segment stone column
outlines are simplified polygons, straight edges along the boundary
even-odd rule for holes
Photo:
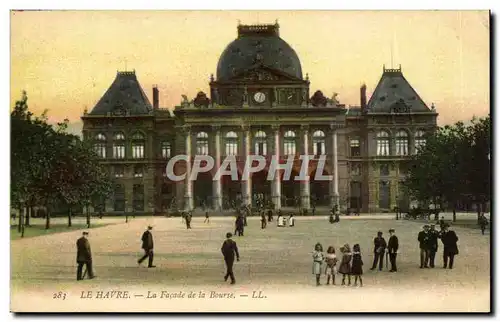
[[[300,184],[301,204],[302,209],[310,210],[310,179],[308,176],[309,170],[306,175],[307,179],[303,180]],[[306,125],[302,125],[301,128],[303,137],[302,148],[302,153],[305,157],[309,155],[309,127]],[[309,158],[305,160],[302,160],[302,162],[309,162]],[[307,166],[308,171],[310,166]]]
[[[185,142],[185,150],[187,158],[186,167],[185,189],[184,202],[184,209],[188,211],[192,210],[193,208],[192,186],[193,182],[190,179],[192,163],[191,144],[191,131],[190,126],[184,126]]]
[[[281,209],[281,179],[278,170],[275,174],[274,179],[272,185],[272,199],[276,209]],[[274,148],[273,155],[279,163],[280,155],[280,129],[279,125],[272,125],[272,129],[274,133]]]
[[[241,180],[242,186],[242,204],[247,205],[252,203],[252,180],[250,176],[249,176],[248,180]],[[249,126],[242,126],[242,132],[244,139],[244,152],[243,159],[246,166],[247,159],[251,152],[251,135]]]
[[[335,124],[331,124],[331,128],[332,150],[332,159],[333,179],[330,186],[331,204],[332,207],[336,205],[340,206],[339,204],[338,181],[338,160],[337,153],[338,155],[337,140],[337,130]]]
[[[221,155],[220,132],[220,125],[213,126],[213,130],[215,134],[214,145],[215,152],[214,155],[214,165],[215,169],[214,176],[216,172],[220,167],[221,163]],[[213,209],[217,211],[222,211],[222,187],[220,178],[216,178],[218,179],[213,181]]]

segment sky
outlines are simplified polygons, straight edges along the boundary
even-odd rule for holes
[[[67,118],[77,126],[86,106],[90,111],[113,81],[118,70],[135,70],[140,83],[152,103],[152,86],[156,84],[160,91],[160,107],[173,108],[180,103],[182,93],[193,99],[199,90],[208,93],[210,73],[215,75],[218,60],[225,47],[236,38],[238,21],[242,24],[261,24],[279,22],[280,36],[292,46],[300,58],[304,75],[308,72],[311,83],[311,95],[318,89],[330,98],[335,91],[341,103],[348,105],[359,105],[359,86],[366,82],[369,97],[382,74],[384,63],[387,68],[401,66],[405,77],[429,106],[434,103],[439,114],[438,125],[470,120],[474,116],[486,116],[490,109],[490,70],[489,15],[486,11],[44,11],[11,11],[11,108],[24,90],[28,93],[30,109],[37,115],[48,109],[50,121],[57,122]]]

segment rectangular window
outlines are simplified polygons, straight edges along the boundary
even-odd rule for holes
[[[389,140],[387,139],[381,139],[377,140],[377,156],[389,156],[390,154],[390,147]]]
[[[321,142],[315,142],[317,143],[313,144],[313,153],[315,156],[324,155],[326,150],[325,147],[325,142],[323,141],[319,141]]]
[[[227,142],[226,145],[226,156],[236,156],[238,153],[238,146],[237,142]]]
[[[171,146],[170,142],[163,142],[162,145],[161,154],[162,152],[162,158],[165,159],[169,159],[171,156]]]
[[[255,145],[255,154],[258,155],[263,155],[263,156],[267,155],[267,147],[265,142],[256,142]]]
[[[284,155],[295,155],[296,153],[296,146],[294,141],[285,141],[284,144]]]
[[[99,158],[106,158],[106,144],[104,143],[96,143],[94,147],[94,149]]]
[[[414,143],[415,145],[415,153],[418,153],[420,149],[423,149],[421,148],[425,147],[425,143],[426,143],[425,139],[415,139]]]
[[[400,163],[399,166],[399,174],[402,176],[406,176],[408,173],[408,164],[404,163]]]
[[[207,155],[209,154],[208,147],[208,141],[202,141],[200,140],[196,142],[197,148],[197,155]]]
[[[389,164],[381,164],[380,167],[380,175],[383,176],[389,176],[390,172],[390,169]]]
[[[134,169],[134,177],[138,178],[143,177],[143,167],[141,166],[135,166]]]
[[[122,143],[118,143],[113,145],[113,157],[116,159],[124,159],[125,157],[125,145]]]
[[[361,165],[359,164],[355,163],[351,165],[351,175],[360,175],[361,173]]]
[[[396,147],[396,155],[401,156],[407,156],[408,154],[408,140],[406,139],[396,139],[396,143],[395,141]]]
[[[135,159],[140,159],[144,158],[144,145],[140,144],[134,144],[132,147],[132,157]]]
[[[124,167],[119,165],[114,167],[114,173],[116,178],[119,178],[124,177]]]
[[[350,142],[350,155],[355,157],[360,156],[360,141],[357,139],[351,139]]]

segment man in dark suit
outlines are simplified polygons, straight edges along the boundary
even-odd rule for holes
[[[148,226],[148,228],[143,234],[141,239],[142,243],[142,248],[145,252],[144,256],[139,259],[138,262],[139,266],[146,258],[149,258],[148,263],[148,268],[154,268],[153,261],[154,254],[153,253],[153,238],[151,230],[152,230],[152,226]]]
[[[391,265],[390,273],[391,272],[397,272],[397,267],[396,263],[397,253],[399,246],[398,239],[396,235],[395,236],[395,232],[394,228],[389,230],[390,237],[388,241],[388,248],[389,258]]]
[[[242,215],[240,214],[239,214],[236,219],[235,224],[235,234],[237,234],[239,236],[243,236],[244,232],[244,220]]]
[[[187,213],[185,218],[186,222],[186,227],[187,229],[191,229],[192,211],[191,213],[191,211]]]
[[[374,239],[374,259],[373,264],[371,270],[375,269],[377,265],[377,261],[379,264],[379,271],[382,271],[383,267],[383,263],[385,251],[387,244],[384,238],[382,237],[383,233],[379,231]]]
[[[428,265],[427,265],[429,257],[429,225],[424,225],[423,229],[425,229],[423,231],[419,232],[418,237],[419,244],[420,250],[420,268],[428,268]]]
[[[226,239],[223,243],[221,249],[227,269],[226,275],[224,277],[224,281],[228,281],[227,280],[229,276],[231,279],[231,284],[235,284],[235,279],[233,271],[234,258],[236,254],[237,261],[241,260],[240,259],[237,244],[231,239],[232,235],[229,231],[226,235]]]
[[[443,215],[439,221],[438,221],[440,228],[441,231],[445,230],[444,229],[445,222],[444,217]]]
[[[443,268],[447,268],[448,264],[448,258],[449,260],[449,269],[453,269],[454,260],[454,256],[459,253],[457,244],[458,238],[455,232],[449,229],[449,224],[445,224],[443,233],[441,235],[441,239],[443,243],[444,248],[443,253]]]
[[[434,268],[435,264],[435,256],[438,250],[438,246],[439,232],[435,229],[435,225],[431,223],[429,233],[428,231],[429,237],[429,263],[430,268]]]
[[[261,213],[261,229],[265,229],[267,225],[266,218],[266,217],[263,211]]]
[[[480,227],[482,235],[484,235],[485,230],[487,225],[488,225],[488,221],[484,214],[484,213],[482,214],[481,215],[479,219]]]
[[[92,267],[92,258],[90,244],[87,238],[88,232],[84,231],[81,238],[79,238],[76,243],[77,249],[77,262],[78,266],[77,271],[77,280],[83,280],[82,274],[82,270],[84,263],[86,266],[86,271],[87,269],[89,279],[95,278]]]

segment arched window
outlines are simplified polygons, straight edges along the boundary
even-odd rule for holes
[[[196,136],[196,151],[197,155],[207,155],[209,154],[208,141],[208,134],[205,132],[199,132]]]
[[[388,132],[384,131],[379,131],[376,136],[377,144],[377,156],[389,156],[390,154],[390,137]]]
[[[118,159],[124,159],[125,157],[125,137],[123,133],[116,133],[113,138],[113,158]]]
[[[396,138],[395,142],[396,148],[396,155],[400,156],[404,156],[408,155],[408,150],[409,152],[408,145],[408,134],[405,130],[401,130],[396,133]]]
[[[229,131],[225,136],[225,148],[226,156],[230,155],[235,156],[238,154],[238,135],[233,131]]]
[[[171,156],[171,143],[168,141],[163,141],[161,144],[161,150],[162,158],[165,159],[169,159]]]
[[[423,148],[425,146],[426,142],[425,137],[425,132],[421,130],[418,130],[415,134],[414,138],[415,152],[418,153],[419,149]]]
[[[137,159],[141,159],[145,157],[145,138],[143,134],[139,132],[136,132],[132,137],[132,158]]]
[[[98,156],[98,157],[102,158],[106,158],[106,137],[104,134],[100,133],[96,135],[95,140],[94,146],[94,150]]]
[[[318,130],[313,133],[313,139],[312,137],[313,143],[313,153],[315,156],[322,155],[326,154],[325,141],[325,134],[322,130]]]
[[[266,134],[264,131],[260,131],[260,129],[255,135],[255,154],[258,155],[267,155],[267,147]]]
[[[295,155],[296,153],[296,137],[295,132],[289,130],[285,132],[284,137],[284,155]]]

